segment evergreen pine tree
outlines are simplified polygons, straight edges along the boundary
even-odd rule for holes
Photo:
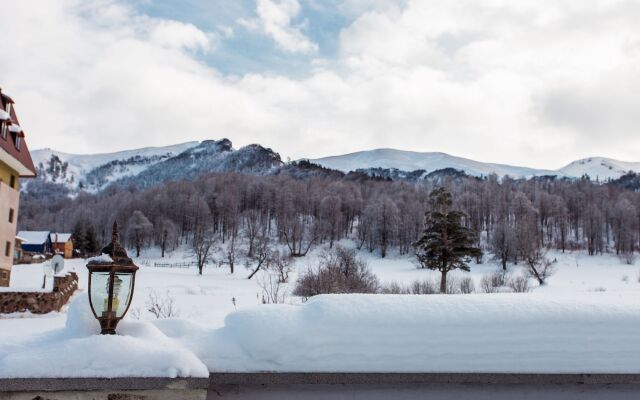
[[[470,270],[468,263],[471,257],[478,257],[482,254],[480,249],[476,247],[476,233],[462,224],[465,214],[459,211],[449,211],[453,201],[451,194],[443,188],[437,188],[430,195],[431,211],[426,213],[424,234],[414,245],[418,260],[423,268],[441,271],[440,293],[446,293],[447,284],[446,283],[447,273],[455,269],[460,269],[466,271]]]
[[[83,254],[86,252],[86,239],[85,234],[82,223],[79,220],[75,225],[73,229],[72,234],[74,249]]]
[[[85,235],[86,251],[88,254],[93,255],[100,250],[98,241],[97,240],[96,233],[92,225],[89,225],[85,231]]]

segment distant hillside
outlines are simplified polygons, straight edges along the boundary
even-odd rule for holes
[[[361,170],[376,174],[376,170],[390,170],[385,173],[394,175],[422,170],[426,174],[431,172],[449,168],[460,171],[473,176],[486,176],[490,174],[501,176],[508,175],[515,178],[530,178],[536,176],[553,176],[573,178],[578,178],[587,175],[594,180],[616,179],[630,171],[640,172],[640,162],[624,162],[606,158],[596,157],[575,161],[564,167],[557,170],[549,170],[492,163],[486,163],[437,152],[417,152],[392,149],[377,149],[315,159],[309,161],[330,168],[337,169],[344,172]]]
[[[578,178],[587,175],[593,180],[603,181],[620,179],[629,172],[640,172],[640,162],[625,162],[599,157],[594,157],[575,161],[557,170],[549,170],[482,162],[436,152],[416,152],[391,149],[378,149],[316,159],[295,161],[287,164],[283,163],[279,154],[273,150],[255,143],[235,150],[229,139],[190,142],[164,147],[151,147],[110,153],[81,155],[65,153],[50,149],[36,150],[32,153],[38,172],[38,179],[27,182],[26,190],[41,193],[47,193],[62,186],[66,189],[62,192],[73,195],[81,191],[96,193],[112,185],[143,188],[171,181],[196,178],[207,173],[218,172],[240,172],[255,175],[285,175],[303,179],[318,177],[333,179],[361,180],[365,179],[415,181],[425,180],[436,181],[464,175],[479,177],[495,174],[501,177],[508,175],[515,178],[549,177],[568,178]]]
[[[593,179],[598,179],[602,181],[610,179],[617,179],[629,172],[640,172],[640,162],[630,162],[620,161],[608,158],[600,157],[593,157],[575,161],[560,169],[558,171],[568,176],[575,177],[586,175]]]

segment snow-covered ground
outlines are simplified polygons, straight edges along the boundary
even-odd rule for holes
[[[211,370],[366,370],[431,371],[492,370],[545,371],[640,372],[640,347],[632,337],[640,330],[640,265],[626,265],[613,255],[591,257],[582,252],[570,253],[550,252],[547,257],[556,260],[556,272],[542,288],[534,284],[531,293],[410,296],[325,296],[301,305],[301,299],[290,296],[285,305],[262,305],[261,273],[251,280],[246,279],[250,271],[239,262],[232,276],[227,267],[208,266],[200,277],[196,268],[153,268],[154,262],[181,262],[189,258],[188,253],[178,250],[161,260],[157,249],[149,249],[135,262],[141,267],[136,278],[136,289],[131,309],[117,331],[123,336],[107,338],[93,335],[99,324],[86,311],[87,274],[84,260],[68,260],[65,269],[76,271],[80,278],[80,290],[73,301],[75,310],[38,316],[27,313],[0,316],[0,376],[16,376],[15,371],[32,376],[169,376],[202,375],[206,365]],[[383,283],[396,282],[407,284],[417,279],[438,279],[439,273],[417,269],[411,257],[394,255],[381,260],[377,255],[360,252]],[[19,265],[13,269],[12,282],[24,288],[30,281],[35,291],[42,285],[43,265]],[[162,299],[173,299],[178,318],[158,319],[146,309],[150,294]],[[471,264],[471,273],[457,272],[452,276],[471,276],[479,292],[481,277],[497,270],[499,265],[486,260],[482,265]],[[43,359],[45,367],[58,352],[59,348],[69,355],[61,369],[33,368],[34,362]],[[292,287],[299,273],[316,262],[318,251],[296,261],[290,280]],[[90,349],[113,345],[120,349],[111,357]],[[509,269],[514,276],[522,273],[521,267],[510,265]],[[128,359],[126,366],[115,359],[116,355]],[[555,363],[550,363],[554,352],[560,349]],[[522,356],[531,361],[517,364]],[[435,337],[450,337],[450,342],[443,341]],[[537,343],[527,350],[526,342]],[[143,365],[136,364],[139,359],[148,361]]]

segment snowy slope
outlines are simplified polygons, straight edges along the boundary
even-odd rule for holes
[[[71,189],[76,189],[82,184],[86,190],[93,191],[99,190],[107,184],[121,178],[138,174],[150,166],[181,153],[198,145],[195,141],[164,147],[149,147],[112,153],[94,154],[71,154],[49,149],[35,150],[31,153],[35,164],[38,169],[38,177],[48,182],[61,183]]]
[[[280,157],[275,151],[258,145],[251,145],[235,150],[228,138],[216,141],[190,142],[164,147],[150,147],[105,154],[71,154],[49,149],[36,150],[32,152],[39,180],[63,185],[73,192],[82,189],[91,192],[96,192],[115,182],[145,187],[171,180],[190,179],[205,173],[233,171],[259,175],[277,172],[282,164]],[[485,176],[494,173],[501,177],[507,175],[517,178],[527,178],[535,176],[556,175],[561,177],[578,178],[586,174],[595,179],[618,178],[628,171],[640,172],[640,162],[625,162],[599,157],[594,157],[576,161],[558,170],[550,170],[481,162],[438,152],[417,152],[392,149],[377,149],[309,160],[324,167],[345,172],[360,170],[366,174],[413,180],[425,177],[432,172],[449,168],[461,171],[474,176]]]
[[[81,189],[90,192],[97,192],[112,184],[141,187],[147,187],[169,181],[196,178],[201,175],[212,172],[240,172],[258,175],[270,173],[283,164],[279,154],[270,149],[254,144],[234,149],[229,139],[189,142],[167,147],[151,147],[113,153],[86,155],[69,154],[49,149],[37,150],[32,153],[38,172],[38,178],[35,182],[49,182],[64,186],[74,193]],[[28,185],[25,190],[30,190]]]
[[[310,161],[328,168],[336,169],[346,172],[375,167],[388,168],[394,168],[404,171],[424,170],[428,172],[446,168],[452,168],[465,171],[467,174],[476,176],[487,175],[494,173],[500,176],[527,177],[545,175],[558,175],[557,171],[546,170],[498,164],[480,162],[439,152],[417,152],[392,149],[376,149],[374,150],[357,152],[343,155],[327,157],[316,159]]]
[[[494,173],[500,176],[508,175],[514,177],[522,177],[526,178],[534,176],[551,175],[573,178],[577,178],[588,175],[593,179],[605,180],[609,178],[616,179],[630,171],[640,172],[640,162],[627,162],[601,157],[593,157],[575,161],[564,167],[556,170],[550,170],[500,164],[480,162],[439,152],[417,152],[392,149],[377,149],[368,151],[363,151],[336,156],[313,159],[309,161],[328,168],[337,169],[346,172],[362,169],[378,168],[397,169],[403,171],[425,170],[427,173],[446,168],[451,168],[463,171],[470,175],[476,176],[487,175]]]
[[[630,171],[640,172],[640,162],[630,162],[620,161],[608,158],[600,157],[591,157],[575,161],[557,170],[569,176],[576,177],[587,175],[594,179],[598,178],[599,180],[616,179]]]

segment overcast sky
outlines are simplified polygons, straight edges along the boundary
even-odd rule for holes
[[[31,149],[48,147],[67,152],[99,152],[227,137],[238,147],[255,142],[274,149],[285,158],[315,157],[383,147],[422,151],[441,151],[478,160],[556,169],[577,158],[597,155],[640,162],[640,2],[633,0],[453,0],[379,1],[351,0],[66,0],[0,0],[0,87],[16,101],[16,108]]]

